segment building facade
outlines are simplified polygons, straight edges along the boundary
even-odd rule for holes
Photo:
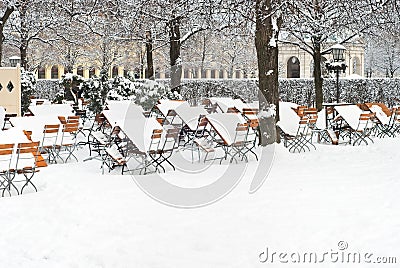
[[[279,51],[279,77],[284,78],[312,78],[314,66],[312,56],[296,46],[288,44],[280,44]],[[229,74],[228,70],[221,68],[216,64],[212,67],[201,68],[183,64],[182,75],[182,79],[231,79],[258,78],[257,66],[253,66],[251,72],[247,67],[247,71],[239,66]],[[347,67],[345,74],[341,74],[341,76],[360,77],[364,76],[365,54],[365,49],[364,44],[355,42],[356,43],[346,44],[345,59]],[[141,67],[134,68],[130,67],[124,67],[123,63],[110,67],[109,74],[110,77],[131,75],[137,78],[145,78],[144,64],[139,64]],[[39,79],[60,79],[65,72],[65,68],[61,65],[45,65],[38,68],[35,75]],[[98,76],[101,70],[88,64],[82,63],[73,69],[73,73],[88,78],[94,75]],[[155,79],[165,79],[170,77],[168,67],[163,67],[157,66],[158,61],[155,61]],[[325,66],[325,62],[331,60],[332,55],[325,55],[321,64],[323,76],[329,78],[329,74]]]

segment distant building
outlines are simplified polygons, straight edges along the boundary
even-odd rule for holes
[[[312,56],[294,45],[286,44],[279,44],[279,77],[284,78],[312,78],[314,66]],[[228,70],[220,68],[218,64],[210,63],[202,69],[193,64],[187,63],[183,63],[182,79],[231,79],[258,78],[257,66],[249,66],[245,69],[238,65],[230,74]],[[355,42],[350,44],[346,44],[345,60],[347,65],[346,73],[341,76],[352,76],[357,77],[364,76],[365,54],[364,44],[360,42]],[[139,66],[133,69],[132,64],[125,64],[122,62],[111,67],[109,71],[110,77],[131,75],[137,78],[144,78],[143,56],[139,55],[135,61]],[[36,74],[37,78],[42,79],[60,79],[65,72],[64,66],[56,64],[44,64],[37,69]],[[73,69],[73,73],[80,75],[86,78],[88,78],[94,75],[99,75],[100,69],[96,67],[91,63],[82,62]],[[157,60],[157,56],[155,55],[154,67],[156,79],[164,79],[170,77],[168,67],[162,67],[168,65]],[[325,62],[331,59],[331,55],[327,55],[323,57],[322,70],[322,75],[329,78],[329,74],[325,67]],[[255,53],[254,48],[248,53]],[[255,61],[252,65],[256,65]]]

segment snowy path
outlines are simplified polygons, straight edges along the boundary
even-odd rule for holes
[[[97,161],[52,165],[38,174],[35,181],[41,190],[37,193],[0,199],[0,224],[1,228],[0,249],[0,267],[211,267],[353,267],[347,264],[279,264],[259,263],[258,255],[268,246],[271,250],[293,252],[302,251],[323,252],[337,249],[337,243],[342,240],[348,242],[349,248],[355,252],[368,250],[380,256],[397,256],[400,242],[400,181],[399,177],[400,143],[398,139],[385,139],[367,147],[318,146],[317,151],[301,154],[289,154],[283,146],[277,146],[275,161],[268,179],[258,192],[252,195],[248,193],[251,177],[250,171],[229,196],[210,206],[193,210],[176,209],[159,204],[140,191],[130,176],[102,175]],[[354,267],[396,267],[391,265],[362,264]]]

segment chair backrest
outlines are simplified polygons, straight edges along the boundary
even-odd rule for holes
[[[51,146],[56,144],[58,136],[58,134],[60,126],[59,124],[50,124],[44,126],[42,144],[42,146]]]
[[[169,128],[171,129],[167,129],[167,132],[165,136],[162,151],[170,151],[176,148],[177,143],[179,135],[179,129],[177,128]]]
[[[29,131],[23,130],[24,135],[28,138],[27,139],[31,141],[32,139],[31,140],[32,132],[33,131]]]
[[[297,109],[297,113],[299,117],[302,117],[304,115],[304,111],[309,108],[306,106],[298,106]]]
[[[374,113],[363,113],[365,114],[361,114],[359,118],[359,122],[357,127],[357,131],[363,131],[367,129],[369,124],[370,120],[375,116]]]
[[[298,128],[296,136],[305,135],[309,134],[308,133],[309,127],[309,120],[308,116],[304,116],[304,115],[300,118]]]
[[[243,114],[246,115],[257,115],[259,110],[256,108],[243,108]]]
[[[11,162],[13,154],[13,152],[14,144],[0,144],[0,173],[6,172],[10,170]]]
[[[28,168],[26,167],[34,168],[37,166],[37,162],[39,155],[39,142],[30,142],[26,143],[19,143],[17,147],[17,163],[16,165],[17,169],[22,168]],[[24,166],[23,167],[18,164],[23,164]],[[30,162],[25,162],[28,161]]]
[[[315,127],[316,124],[318,119],[318,112],[316,108],[308,108],[304,110],[304,116],[307,116],[308,118],[308,123],[310,127]]]
[[[80,118],[81,117],[76,115],[74,116],[68,116],[67,121],[67,123],[79,123]]]
[[[153,130],[150,143],[149,150],[150,152],[155,151],[157,151],[159,149],[159,145],[161,140],[162,134],[162,130],[160,129],[156,129],[154,130]]]
[[[246,123],[238,123],[236,127],[235,133],[234,144],[240,144],[246,142],[249,128],[249,125]]]
[[[63,126],[62,132],[67,133],[74,133],[78,131],[79,123],[80,122],[73,122],[71,123],[69,122],[64,125]]]
[[[234,107],[231,107],[227,109],[227,113],[239,113],[239,110],[238,109]]]
[[[66,118],[64,117],[66,116],[58,116],[58,118],[61,124],[66,124],[67,122]]]
[[[206,117],[204,116],[200,116],[198,120],[198,122],[195,133],[195,137],[202,137],[205,133],[207,131],[208,121]]]

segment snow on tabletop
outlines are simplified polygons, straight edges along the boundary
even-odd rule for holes
[[[389,125],[390,121],[390,117],[386,115],[386,114],[379,105],[373,105],[369,108],[371,112],[375,113],[376,116],[380,122],[384,125]]]
[[[359,120],[361,114],[365,113],[364,111],[360,109],[357,105],[346,105],[342,106],[336,106],[334,107],[335,109],[338,113],[349,125],[354,130],[358,128]]]
[[[191,107],[188,105],[181,105],[177,107],[176,106],[175,111],[177,114],[188,127],[192,130],[196,130],[198,123],[199,117],[202,116],[207,115],[208,113],[203,107],[199,106],[195,107]]]
[[[245,120],[240,114],[232,113],[213,113],[215,114],[210,114],[206,116],[206,117],[215,130],[216,130],[222,139],[229,145],[233,143],[236,135],[236,128],[238,124],[242,124],[247,122]]]
[[[287,134],[292,135],[296,135],[297,132],[300,119],[296,112],[292,109],[297,109],[298,105],[294,103],[288,102],[280,102],[279,105],[279,111],[280,121],[276,124]]]

